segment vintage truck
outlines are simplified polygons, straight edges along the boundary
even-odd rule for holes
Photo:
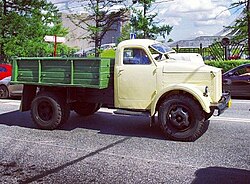
[[[203,62],[196,62],[174,59],[174,51],[163,44],[153,40],[141,39],[123,41],[117,46],[115,59],[101,58],[47,58],[43,57],[27,58],[15,58],[13,64],[12,83],[17,84],[24,84],[23,93],[20,110],[25,111],[31,110],[31,116],[35,124],[42,129],[55,129],[67,121],[71,110],[82,116],[88,116],[93,114],[99,110],[101,106],[118,109],[115,113],[130,114],[141,114],[148,115],[152,121],[156,113],[158,114],[158,121],[165,135],[169,139],[183,141],[193,141],[200,137],[204,132],[209,121],[207,121],[217,108],[219,116],[230,104],[230,95],[222,92],[222,78],[221,69],[205,65]]]

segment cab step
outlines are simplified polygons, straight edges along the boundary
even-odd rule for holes
[[[149,112],[135,111],[127,110],[119,109],[115,111],[114,110],[114,114],[127,115],[141,116],[145,116],[150,117],[150,113]]]

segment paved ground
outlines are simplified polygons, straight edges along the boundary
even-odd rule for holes
[[[111,110],[105,109],[90,117],[82,118],[71,112],[70,121],[59,130],[51,131],[37,130],[32,122],[28,112],[24,113],[18,112],[19,100],[0,100],[0,183],[99,183],[191,183],[195,184],[202,183],[250,183],[250,101],[242,100],[234,100],[232,108],[219,117],[213,117],[206,133],[198,140],[190,143],[169,141],[164,138],[158,127],[150,128],[146,117],[124,116],[114,115]]]

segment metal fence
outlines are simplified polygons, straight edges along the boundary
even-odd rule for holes
[[[174,48],[173,48],[176,52],[181,53],[200,53],[204,60],[226,60],[235,59],[246,58],[248,54],[247,53],[247,46],[246,48],[245,44],[235,43],[230,43],[230,45],[226,46],[224,46],[220,43],[222,42],[215,42],[215,43],[211,45],[208,47],[203,47],[201,43],[199,48],[189,48],[191,47],[186,48],[180,47],[178,45]]]

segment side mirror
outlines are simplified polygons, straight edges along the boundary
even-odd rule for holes
[[[223,82],[223,84],[227,85],[231,85],[232,83],[233,82],[229,79],[224,79]]]

